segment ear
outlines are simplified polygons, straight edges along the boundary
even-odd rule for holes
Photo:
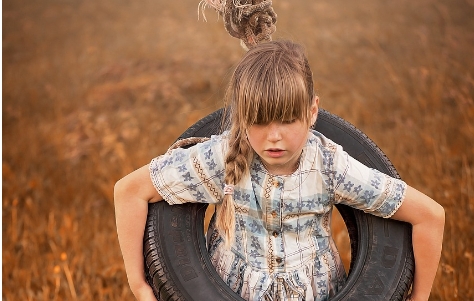
[[[311,126],[313,126],[316,121],[318,113],[319,103],[319,97],[317,96],[315,96],[313,100],[313,103],[310,110],[311,110]]]

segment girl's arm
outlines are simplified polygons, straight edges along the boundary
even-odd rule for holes
[[[433,283],[437,270],[441,254],[445,217],[445,212],[442,206],[427,196],[408,185],[404,201],[398,210],[391,218],[411,223],[413,226],[412,238],[415,261],[415,271],[413,288],[410,301],[424,301],[428,300]]]
[[[152,183],[147,165],[124,177],[115,184],[114,191],[114,199],[117,231],[119,242],[123,257],[129,285],[136,298],[141,301],[156,301],[151,288],[145,281],[144,270],[143,247],[143,240],[144,230],[146,222],[149,202],[157,202],[163,199],[154,187]]]

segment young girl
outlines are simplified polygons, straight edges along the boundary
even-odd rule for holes
[[[316,121],[319,100],[313,89],[312,73],[302,49],[299,45],[286,41],[275,41],[257,45],[249,50],[234,71],[226,94],[231,116],[227,130],[221,134],[187,149],[178,148],[152,160],[150,164],[135,171],[118,181],[115,187],[115,201],[117,230],[130,287],[139,301],[156,300],[144,277],[142,248],[148,203],[164,200],[173,205],[188,202],[217,203],[216,234],[212,236],[209,248],[211,260],[222,279],[238,294],[247,300],[329,300],[345,283],[345,274],[341,260],[331,235],[330,222],[332,206],[337,203],[343,203],[379,216],[408,222],[413,225],[413,242],[416,270],[411,300],[424,301],[428,299],[440,257],[444,224],[444,210],[438,203],[402,182],[363,165],[344,152],[341,147],[310,128]]]

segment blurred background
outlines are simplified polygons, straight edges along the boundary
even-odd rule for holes
[[[198,0],[164,1],[92,0],[3,1],[2,182],[2,268],[3,300],[132,300],[116,236],[113,203],[113,185],[118,179],[162,153],[188,127],[201,118],[221,107],[227,79],[244,51],[238,41],[227,34],[222,21],[211,8],[206,11],[207,22],[198,17]],[[443,254],[430,300],[473,300],[474,264],[474,121],[474,0],[426,0],[410,1],[274,0],[273,6],[278,15],[277,30],[273,37],[292,39],[304,45],[307,50],[322,108],[343,117],[367,134],[389,157],[405,181],[437,200],[446,208],[447,218]],[[335,236],[347,263],[349,251],[342,226],[336,221]]]

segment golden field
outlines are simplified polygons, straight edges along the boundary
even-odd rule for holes
[[[3,2],[2,181],[2,300],[133,300],[126,278],[116,235],[113,205],[113,185],[120,178],[163,152],[188,127],[201,118],[221,107],[227,78],[243,52],[238,41],[228,35],[221,21],[211,9],[206,11],[207,22],[198,17],[198,1],[128,1],[124,0],[44,1],[11,0]],[[344,118],[366,133],[388,156],[406,182],[434,198],[445,207],[447,218],[442,258],[430,300],[474,300],[474,138],[474,0],[362,1],[331,1],[273,0],[278,17],[276,38],[288,38],[302,43],[306,48],[323,108]],[[335,236],[343,254],[348,253],[342,224],[336,222]]]

